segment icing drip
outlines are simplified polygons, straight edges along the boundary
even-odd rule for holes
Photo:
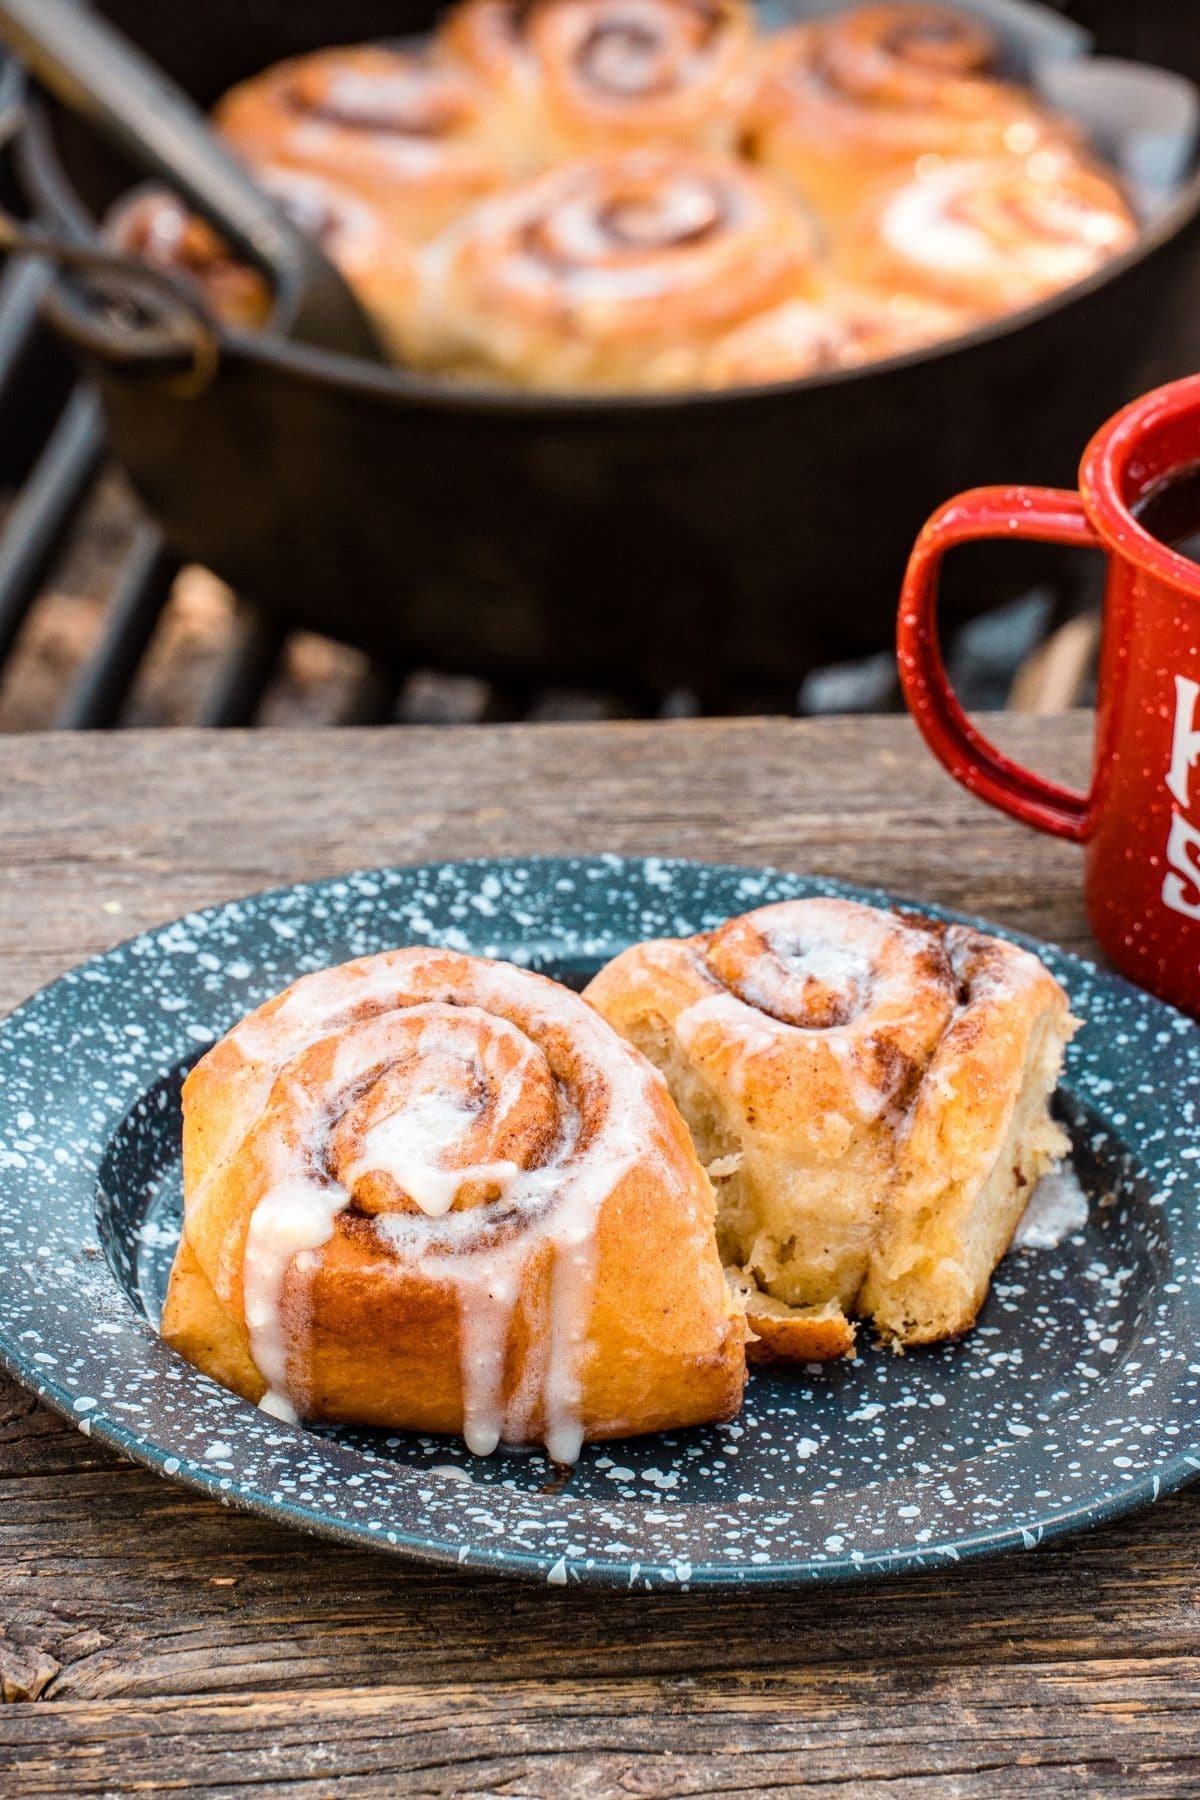
[[[1012,1248],[1026,1250],[1046,1250],[1055,1248],[1086,1227],[1089,1216],[1088,1197],[1073,1166],[1068,1161],[1051,1170],[1038,1181],[1013,1238]]]
[[[272,1176],[250,1219],[243,1266],[245,1315],[253,1359],[268,1386],[263,1408],[281,1418],[304,1413],[305,1394],[297,1387],[308,1323],[287,1285],[288,1272],[312,1270],[348,1206],[370,1217],[378,1242],[453,1294],[459,1318],[466,1443],[479,1455],[539,1431],[554,1461],[573,1462],[582,1446],[581,1369],[587,1347],[599,1212],[629,1170],[646,1158],[646,1096],[662,1079],[576,996],[522,970],[438,953],[401,952],[305,978],[229,1035],[244,1061],[234,1086],[226,1140],[214,1158],[214,1170],[238,1152],[251,1130]],[[516,1309],[544,1295],[545,1317],[528,1323],[529,1347],[516,1391],[505,1393],[506,1361]]]

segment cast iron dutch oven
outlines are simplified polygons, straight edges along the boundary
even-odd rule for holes
[[[1193,366],[1200,336],[1190,319],[1200,299],[1200,177],[1193,177],[1134,250],[1071,292],[948,346],[861,370],[767,388],[701,395],[598,400],[473,391],[293,345],[277,334],[225,335],[200,368],[112,353],[101,310],[72,312],[75,343],[100,382],[114,450],[175,545],[286,622],[338,636],[404,667],[416,663],[498,676],[660,688],[683,682],[712,697],[784,695],[808,666],[889,645],[900,575],[915,531],[938,500],[971,484],[1019,478],[1068,484],[1090,430],[1139,388]],[[207,0],[203,7],[162,6],[158,0],[111,0],[101,9],[204,105],[235,80],[283,56],[323,44],[418,31],[431,21],[429,0],[353,0],[338,6],[282,0]],[[1192,7],[1172,0],[1081,0],[1063,10],[1094,33],[1100,49],[1200,77],[1200,37]],[[42,206],[103,208],[127,178],[74,121],[47,113],[26,146],[25,169]],[[961,613],[1013,592],[1023,575],[1005,549],[969,553],[947,583],[946,606]]]

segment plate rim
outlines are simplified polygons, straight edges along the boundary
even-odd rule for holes
[[[404,1563],[535,1582],[620,1588],[649,1585],[657,1591],[780,1590],[804,1587],[816,1582],[840,1585],[950,1567],[1055,1542],[1068,1535],[1139,1512],[1200,1478],[1200,1436],[1172,1452],[1158,1465],[1065,1506],[1050,1509],[1034,1528],[1021,1523],[959,1534],[950,1542],[904,1544],[813,1561],[809,1545],[796,1557],[759,1564],[695,1563],[680,1580],[677,1562],[631,1564],[630,1559],[560,1559],[549,1568],[547,1556],[506,1543],[496,1551],[483,1542],[465,1548],[418,1533],[377,1531],[287,1498],[225,1486],[217,1470],[183,1458],[95,1407],[82,1414],[71,1391],[31,1364],[11,1337],[0,1285],[0,1364],[20,1385],[89,1437],[164,1478],[227,1506],[343,1545],[385,1552]],[[609,872],[651,866],[676,872],[700,869],[713,875],[816,886],[839,897],[968,925],[1060,961],[1196,1033],[1200,1023],[1093,961],[1054,942],[940,903],[901,895],[881,886],[763,864],[737,863],[646,852],[607,852],[458,857],[373,865],[255,890],[150,925],[65,970],[0,1017],[0,1047],[20,1021],[50,1003],[87,968],[122,959],[177,926],[203,921],[206,929],[223,915],[251,903],[259,914],[287,896],[308,895],[339,884],[384,877],[397,883],[449,869],[456,871],[526,870],[544,875],[601,863]],[[102,1251],[103,1273],[127,1309],[129,1299]],[[229,1401],[235,1398],[189,1366],[183,1379],[201,1381]],[[409,1471],[428,1480],[428,1470]]]

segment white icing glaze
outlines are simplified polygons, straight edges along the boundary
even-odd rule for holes
[[[255,169],[256,178],[280,203],[302,229],[324,243],[328,253],[334,256],[372,250],[381,240],[381,225],[377,215],[369,203],[347,187],[313,172],[276,164],[262,164]]]
[[[872,982],[872,969],[867,952],[858,944],[841,941],[833,937],[820,937],[803,927],[798,933],[782,919],[772,919],[764,933],[765,940],[778,965],[777,970],[764,958],[741,985],[750,1003],[769,1009],[779,1001],[781,973],[785,990],[811,981],[845,996],[852,1008]]]
[[[1054,181],[1052,171],[1040,182],[1032,164],[1026,178],[1028,233],[1018,238],[1007,235],[1001,241],[988,229],[993,203],[985,184],[995,176],[991,165],[951,164],[921,175],[901,188],[885,206],[880,223],[880,238],[909,262],[969,277],[1002,274],[1014,277],[1022,273],[1052,289],[1075,283],[1125,243],[1130,232],[1121,215],[1093,207]],[[979,181],[986,204],[978,211],[973,204],[973,187]],[[1019,172],[1001,167],[999,178],[1013,180]],[[995,215],[1011,225],[1011,217],[1000,208]]]
[[[898,192],[885,209],[881,224],[881,237],[907,260],[961,272],[973,272],[990,267],[997,253],[994,246],[969,223],[946,211],[947,202],[960,190],[952,170],[937,176],[926,176],[908,184]]]
[[[1013,1249],[1044,1250],[1055,1248],[1085,1227],[1089,1216],[1089,1202],[1073,1164],[1067,1162],[1057,1166],[1042,1177],[1034,1188],[1025,1211],[1013,1237]]]
[[[350,1185],[373,1170],[392,1174],[425,1215],[436,1218],[448,1212],[465,1181],[494,1181],[504,1189],[518,1173],[518,1166],[507,1159],[446,1168],[442,1156],[456,1144],[470,1116],[457,1095],[427,1091],[375,1125],[365,1134],[362,1153],[346,1174]]]
[[[306,1322],[282,1305],[287,1270],[328,1243],[351,1191],[328,1175],[316,1147],[325,1140],[342,1098],[386,1065],[399,1014],[418,1024],[415,1104],[372,1124],[346,1177],[351,1185],[373,1170],[390,1176],[421,1211],[381,1213],[374,1221],[378,1241],[453,1292],[459,1315],[466,1442],[482,1455],[502,1441],[526,1441],[540,1413],[548,1452],[557,1461],[574,1461],[582,1444],[581,1367],[589,1327],[597,1222],[603,1205],[629,1170],[652,1154],[646,1102],[662,1078],[574,994],[510,966],[455,958],[452,982],[429,973],[430,955],[412,950],[305,977],[271,1011],[254,1015],[229,1035],[245,1061],[232,1085],[225,1141],[214,1147],[211,1180],[279,1093],[272,1090],[298,1056],[332,1038],[332,1076],[315,1091],[301,1079],[286,1081],[284,1124],[269,1133],[272,1179],[250,1218],[244,1265],[245,1314],[254,1362],[269,1385],[265,1408],[281,1418],[303,1411],[304,1395],[294,1389]],[[588,1131],[575,1096],[558,1086],[559,1140],[546,1162],[526,1170],[505,1159],[450,1168],[445,1159],[476,1117],[461,1093],[422,1082],[418,1071],[460,1051],[473,1007],[487,1014],[496,1042],[482,1051],[483,1074],[491,1080],[493,1130],[500,1128],[521,1094],[521,1069],[501,1068],[503,1040],[518,1037],[528,1058],[540,1057],[539,1035],[567,1030],[589,1103]],[[535,1262],[549,1261],[549,1301],[516,1392],[504,1398],[503,1381],[510,1324]],[[494,1181],[500,1196],[479,1209],[449,1210],[465,1180]],[[498,1234],[482,1227],[515,1216],[515,1228]]]

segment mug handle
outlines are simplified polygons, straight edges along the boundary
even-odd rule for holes
[[[949,685],[940,650],[936,610],[941,562],[947,550],[956,545],[987,538],[1022,539],[1096,548],[1101,546],[1077,491],[1027,486],[995,486],[968,490],[942,505],[925,524],[912,551],[904,579],[898,623],[897,650],[900,679],[907,703],[928,745],[954,778],[994,807],[1035,828],[1078,842],[1087,836],[1090,796],[1046,779],[1009,759],[975,728]]]

